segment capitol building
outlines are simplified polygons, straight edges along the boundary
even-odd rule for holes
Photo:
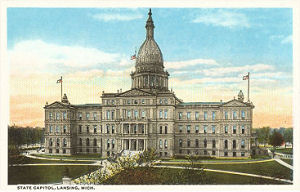
[[[77,105],[71,104],[65,93],[61,100],[45,105],[45,146],[47,154],[62,155],[96,153],[104,157],[110,157],[122,151],[142,151],[153,147],[161,158],[168,158],[174,156],[184,155],[222,157],[249,157],[251,153],[251,137],[253,110],[254,106],[250,101],[244,101],[242,90],[238,93],[237,97],[229,101],[211,102],[184,102],[176,96],[174,92],[169,89],[168,82],[170,74],[165,70],[163,56],[161,51],[154,38],[154,25],[150,9],[146,25],[146,39],[140,47],[136,57],[135,71],[130,74],[132,82],[131,89],[126,91],[119,90],[115,93],[109,93],[103,92],[101,98],[103,103]]]

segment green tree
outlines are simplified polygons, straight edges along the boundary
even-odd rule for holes
[[[256,130],[257,136],[259,143],[263,143],[264,145],[265,146],[268,142],[270,138],[270,127],[262,127],[264,128],[260,128]]]

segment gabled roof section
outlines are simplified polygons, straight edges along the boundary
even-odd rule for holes
[[[234,100],[231,100],[222,104],[222,107],[253,107],[254,109],[254,105],[252,103],[244,102],[240,101],[236,99],[232,99]]]
[[[69,104],[67,104],[57,101],[56,101],[51,104],[47,105],[46,104],[44,108],[46,109],[57,108],[74,108]]]
[[[131,89],[127,91],[117,94],[116,97],[124,97],[139,96],[154,96],[154,94],[140,89],[134,88],[132,89]]]

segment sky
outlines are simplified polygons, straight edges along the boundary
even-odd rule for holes
[[[198,101],[228,101],[236,97],[240,89],[247,98],[247,81],[243,81],[242,77],[250,71],[250,99],[255,106],[253,117],[253,127],[292,127],[292,107],[293,81],[292,8],[250,8],[246,9],[178,8],[154,8],[152,11],[155,28],[154,37],[163,54],[165,69],[170,73],[169,84],[177,96],[185,102]],[[44,106],[46,102],[51,103],[60,99],[60,85],[55,82],[63,75],[63,89],[72,104],[101,103],[101,92],[117,92],[121,87],[123,91],[130,89],[131,83],[130,72],[134,70],[135,61],[129,59],[139,48],[145,39],[145,23],[147,19],[148,8],[7,8],[7,47],[9,59],[10,75],[10,123],[22,126],[44,126]]]

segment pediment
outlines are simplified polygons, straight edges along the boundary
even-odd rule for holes
[[[125,92],[121,93],[118,95],[117,96],[125,97],[138,96],[151,96],[154,94],[138,89],[132,89],[130,90],[129,90]]]
[[[248,105],[240,101],[233,99],[235,100],[232,100],[228,102],[223,104],[222,106],[225,107],[244,107],[248,106]]]
[[[67,105],[66,105],[60,102],[57,101],[53,103],[46,106],[44,107],[48,109],[54,108],[58,109],[56,108],[68,108],[71,106]]]

